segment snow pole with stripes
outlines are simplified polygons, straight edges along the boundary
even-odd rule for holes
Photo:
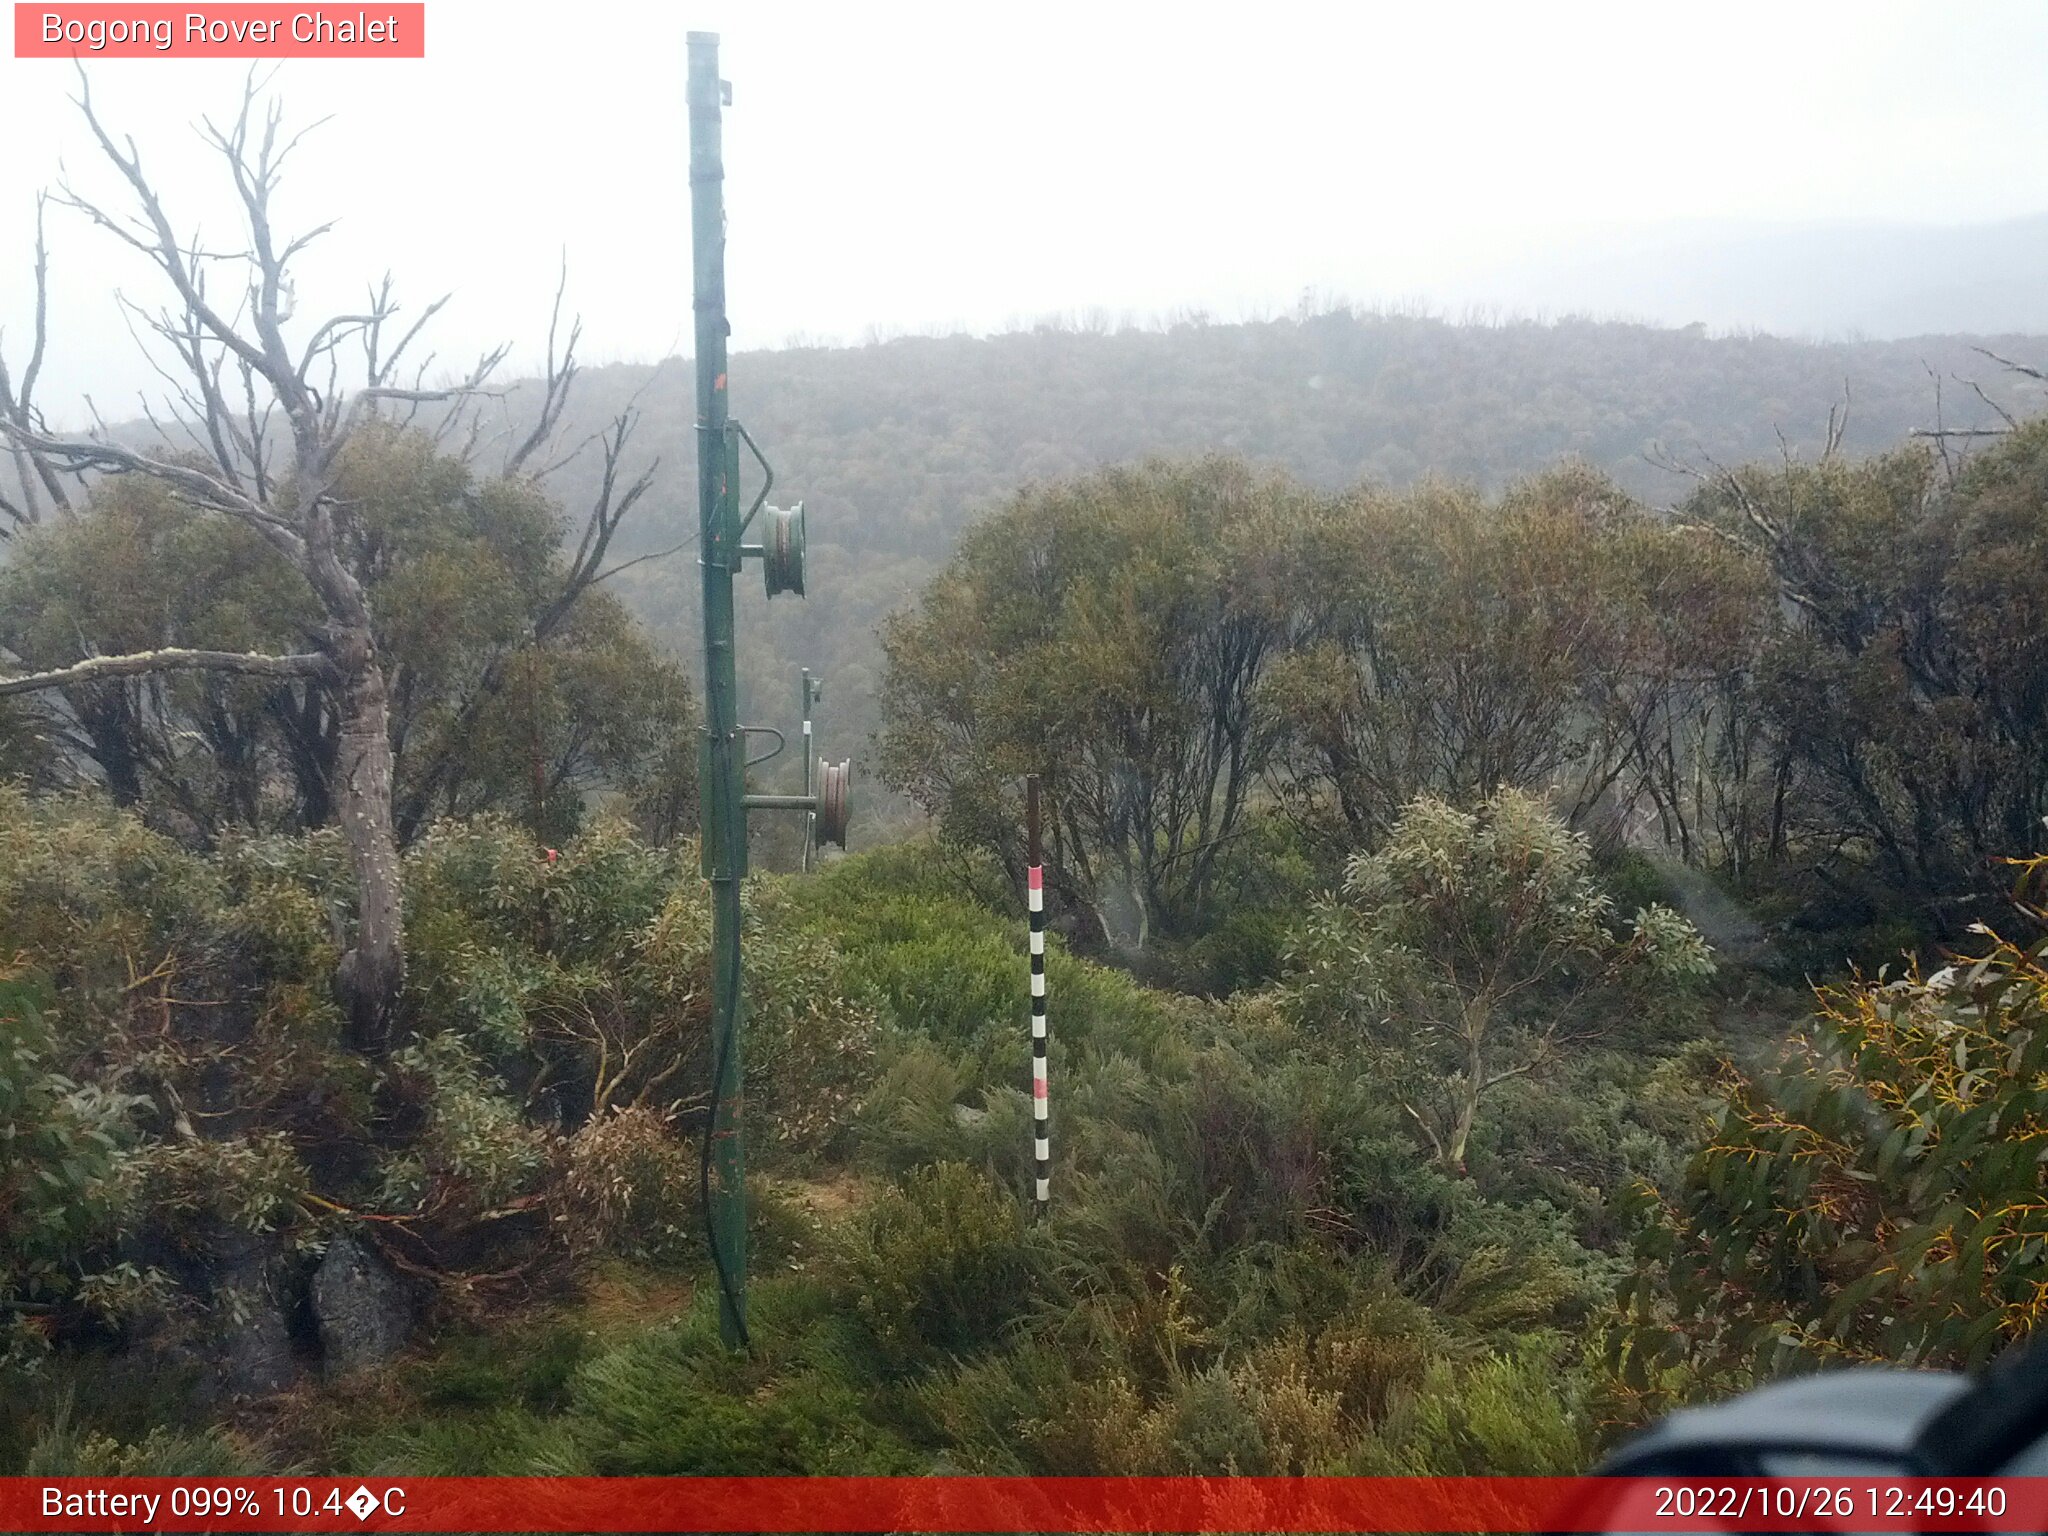
[[[1027,778],[1027,833],[1028,855],[1027,882],[1031,1011],[1035,1210],[1042,1214],[1049,1200],[1050,1154],[1048,1080],[1048,1035],[1045,954],[1043,869],[1041,859],[1038,776],[1032,775]]]

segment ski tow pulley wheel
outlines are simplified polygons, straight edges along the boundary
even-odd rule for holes
[[[770,598],[785,592],[804,596],[806,538],[804,504],[800,501],[789,508],[765,507],[761,515],[766,519],[762,543],[762,561],[765,591]]]
[[[834,764],[820,759],[816,819],[816,844],[821,847],[829,843],[845,849],[848,823],[848,793],[850,782],[850,759]]]

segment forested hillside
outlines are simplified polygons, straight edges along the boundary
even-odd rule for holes
[[[588,562],[621,507],[599,494],[582,529],[531,475],[489,473],[370,420],[335,447],[329,493],[381,667],[402,965],[367,1035],[357,965],[372,887],[333,789],[346,777],[349,692],[334,660],[288,649],[321,630],[317,588],[235,503],[196,507],[160,474],[103,479],[47,521],[19,526],[0,592],[0,1105],[0,1467],[43,1474],[242,1471],[724,1473],[1572,1472],[1658,1412],[1835,1360],[1973,1366],[2035,1330],[2038,1285],[2001,1253],[2038,1250],[2044,971],[2041,818],[2048,805],[2048,419],[2037,415],[1959,463],[1925,443],[1735,463],[1660,512],[1585,465],[1477,485],[1333,489],[1225,454],[1185,454],[925,500],[928,555],[900,534],[839,549],[838,591],[882,609],[876,771],[930,812],[936,833],[746,885],[753,1351],[722,1346],[703,1219],[711,947],[694,831],[692,691]],[[1056,1168],[1050,1212],[1027,1219],[1030,1060],[1015,800],[1021,773],[1045,776]],[[843,471],[877,499],[948,455],[898,426],[900,450]],[[628,568],[674,624],[687,557]],[[780,455],[826,438],[754,421]],[[894,559],[907,603],[857,582]]]
[[[2048,343],[2017,336],[1823,344],[1589,321],[1462,326],[1431,317],[1339,311],[1241,325],[1185,320],[1160,329],[1052,328],[989,338],[912,336],[849,349],[804,348],[738,355],[732,365],[734,408],[774,463],[777,503],[801,496],[808,509],[813,570],[806,601],[743,605],[743,659],[758,718],[781,718],[793,705],[798,666],[822,669],[831,687],[823,715],[831,739],[860,753],[875,722],[876,623],[907,602],[946,560],[966,523],[1021,486],[1147,456],[1225,452],[1281,467],[1316,487],[1334,488],[1365,480],[1401,487],[1427,474],[1472,480],[1488,491],[1567,456],[1583,457],[1650,505],[1671,505],[1694,489],[1686,475],[1662,466],[1817,454],[1846,399],[1845,451],[1856,455],[1894,446],[1915,428],[2001,425],[1964,380],[2021,416],[2048,396],[1977,349],[2029,363],[2048,355]],[[572,432],[594,430],[636,396],[643,416],[636,447],[663,460],[649,495],[619,538],[626,553],[662,551],[691,536],[695,523],[689,366],[675,359],[655,369],[614,365],[581,375],[571,405]],[[696,572],[687,552],[624,572],[616,588],[666,643],[694,654]],[[585,499],[597,467],[592,455],[565,470],[560,485],[570,505]],[[532,388],[507,402],[516,420]]]

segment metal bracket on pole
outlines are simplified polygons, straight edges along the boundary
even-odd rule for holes
[[[744,725],[739,728],[745,734],[763,734],[775,736],[775,745],[771,750],[761,755],[747,758],[744,767],[751,768],[772,760],[785,750],[786,740],[783,734],[778,728],[764,725]]]
[[[774,483],[774,473],[767,459],[743,426],[736,421],[729,423],[730,428],[752,453],[763,473],[764,481],[756,497],[740,524],[739,533],[743,536],[765,503]]]

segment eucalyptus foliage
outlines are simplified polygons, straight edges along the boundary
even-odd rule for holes
[[[1707,947],[1685,918],[1660,905],[1645,906],[1624,922],[1593,872],[1590,848],[1536,797],[1504,788],[1467,811],[1428,796],[1410,803],[1381,847],[1348,860],[1341,898],[1318,903],[1300,940],[1291,985],[1294,1001],[1313,1027],[1354,1041],[1369,1069],[1386,1078],[1439,1163],[1462,1172],[1481,1104],[1515,1079],[1555,1069],[1562,1058],[1627,1026],[1638,1028],[1671,1010],[1714,971]]]
[[[1678,1397],[1727,1389],[1784,1370],[1845,1362],[1971,1367],[2034,1333],[2048,1307],[2040,1263],[2048,1242],[2042,1163],[2048,1112],[2048,943],[2023,944],[1984,928],[1976,953],[1924,975],[1917,966],[1820,989],[1811,1028],[1776,1071],[1727,1073],[1724,1108],[1708,1141],[1668,1192],[1643,1191],[1654,1219],[1641,1244],[1641,1272],[1622,1290],[1627,1322],[1613,1336],[1610,1358],[1628,1416],[1646,1414]],[[2026,880],[2038,887],[2043,861],[2025,863]],[[2041,909],[2028,904],[2020,921],[2040,921]]]

